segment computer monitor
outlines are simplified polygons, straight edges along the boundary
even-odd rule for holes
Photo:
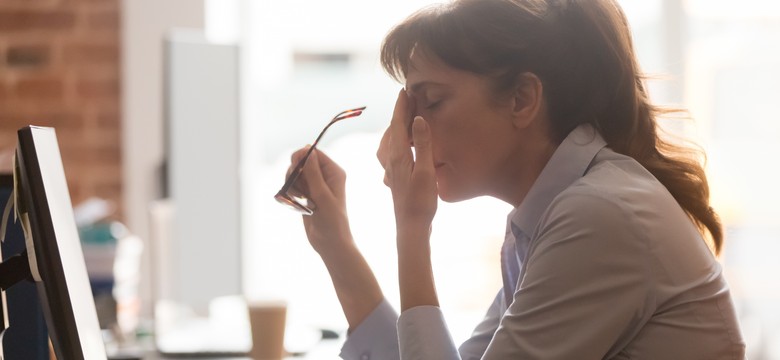
[[[17,207],[25,233],[28,256],[33,279],[35,280],[53,347],[57,358],[63,360],[80,360],[107,359],[106,351],[98,321],[94,300],[91,290],[59,149],[56,133],[53,128],[29,126],[18,130],[17,164]]]
[[[47,326],[44,318],[35,284],[30,281],[21,281],[30,277],[29,264],[27,260],[25,239],[21,227],[18,223],[13,222],[12,216],[9,212],[9,219],[0,219],[0,224],[7,220],[5,238],[0,246],[2,254],[2,263],[0,263],[0,285],[4,290],[7,302],[3,316],[7,316],[7,323],[1,324],[7,327],[2,333],[2,356],[6,359],[49,360],[49,345]],[[0,172],[0,208],[8,204],[14,193],[13,173]],[[8,274],[5,269],[9,267],[9,272],[27,272],[15,277]],[[12,264],[17,259],[23,262],[15,268]],[[0,236],[2,236],[2,226],[0,226]]]

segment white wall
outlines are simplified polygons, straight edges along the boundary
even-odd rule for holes
[[[163,40],[169,29],[176,27],[204,28],[204,5],[203,0],[122,0],[122,119],[124,212],[128,227],[145,241],[145,248],[150,248],[149,214],[148,209],[150,202],[159,196],[158,173],[163,156]],[[145,252],[142,268],[142,315],[149,316],[151,312],[151,294],[148,252]]]
[[[169,197],[175,209],[169,237],[162,239],[153,235],[152,241],[159,242],[151,251],[154,255],[153,266],[155,278],[169,280],[167,285],[155,287],[155,300],[172,300],[191,306],[202,314],[207,313],[209,302],[216,297],[241,294],[241,256],[239,170],[239,80],[238,61],[239,47],[234,44],[215,44],[207,40],[202,31],[177,29],[167,40],[166,109]],[[169,256],[161,257],[157,251],[162,245],[169,248]]]

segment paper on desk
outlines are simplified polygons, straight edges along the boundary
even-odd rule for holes
[[[0,242],[4,242],[6,234],[8,218],[10,214],[12,208],[14,204],[14,198],[13,193],[8,199],[5,206],[4,210],[2,214],[2,218],[0,218]]]
[[[7,222],[10,215],[10,209],[14,207],[14,222],[21,221],[21,225],[24,233],[29,264],[32,276],[34,280],[40,282],[41,278],[39,273],[35,254],[35,250],[32,243],[32,233],[30,227],[27,209],[30,208],[23,201],[20,195],[22,188],[22,184],[19,178],[20,167],[18,159],[15,153],[14,157],[13,180],[13,192],[7,203],[3,212],[0,227],[0,240],[4,241],[6,232]]]

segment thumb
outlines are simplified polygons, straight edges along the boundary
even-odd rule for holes
[[[427,122],[420,116],[416,116],[413,121],[412,131],[413,135],[413,142],[415,150],[415,168],[421,166],[432,169],[433,167],[433,158],[430,135],[430,130]]]

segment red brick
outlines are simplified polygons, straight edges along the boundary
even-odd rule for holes
[[[92,196],[96,196],[114,201],[119,201],[121,197],[122,184],[121,171],[121,166],[119,163],[105,164],[98,164],[84,161],[84,159],[66,158],[64,153],[63,158],[65,162],[66,177],[73,187],[77,189],[80,201]],[[74,204],[79,203],[74,199]]]
[[[62,2],[69,3],[75,3],[86,4],[87,6],[100,7],[118,7],[119,4],[119,0],[61,0]]]
[[[50,59],[50,47],[46,45],[15,45],[7,47],[6,56],[6,61],[9,67],[40,67],[49,63]]]
[[[22,8],[26,9],[46,7],[51,7],[62,0],[2,0],[0,3],[0,8],[17,9]]]
[[[112,44],[75,44],[67,46],[64,51],[63,58],[66,64],[70,64],[85,63],[89,64],[96,63],[117,63],[119,60],[119,56],[118,43]]]
[[[120,197],[122,189],[121,182],[114,182],[112,183],[107,183],[99,184],[94,187],[94,192],[97,197],[111,200],[116,203]]]
[[[76,23],[76,18],[73,12],[65,10],[0,10],[0,31],[5,32],[40,31],[58,31],[72,29]]]
[[[121,182],[121,167],[119,163],[113,163],[111,164],[98,164],[97,166],[93,166],[89,176],[89,181],[92,186],[109,186]]]
[[[109,79],[107,80],[81,80],[77,85],[77,94],[82,97],[93,98],[109,97],[114,98],[119,97],[119,84],[117,79]]]
[[[86,143],[93,147],[102,149],[109,148],[120,148],[121,137],[119,129],[109,130],[99,130],[95,128],[91,128],[86,131],[84,135]]]
[[[5,130],[1,124],[0,127],[0,142],[0,153],[14,149],[16,145],[16,134],[15,130]]]
[[[27,125],[50,126],[55,128],[58,132],[67,129],[80,129],[83,125],[83,117],[79,114],[73,111],[52,109],[48,110],[32,110],[28,109],[24,110],[19,109],[15,110],[10,110],[6,109],[0,112],[0,124],[5,128],[18,129]]]
[[[62,139],[60,143],[63,159],[67,158],[72,161],[87,164],[94,166],[101,164],[119,164],[121,161],[121,151],[118,144],[111,146],[95,147],[97,146],[86,146],[82,143],[75,143],[66,139]]]
[[[84,186],[81,183],[78,178],[69,177],[66,175],[71,201],[74,206],[79,204],[88,198],[85,195],[85,191],[83,190]]]
[[[121,163],[121,150],[117,142],[116,147],[95,148],[92,153],[96,162],[100,163],[117,164]]]
[[[20,127],[29,124],[56,127],[73,202],[77,204],[92,196],[99,196],[116,202],[119,209],[122,202],[120,98],[120,47],[121,4],[119,0],[0,0],[0,107],[0,148],[7,144],[15,145],[15,132]],[[117,213],[116,218],[121,220],[122,213]]]
[[[112,130],[115,129],[119,129],[121,124],[120,119],[119,111],[117,109],[104,111],[99,112],[97,116],[97,127],[101,129],[108,129]]]
[[[53,127],[59,131],[66,129],[80,129],[84,126],[83,121],[83,116],[76,113],[71,113],[63,112],[61,113],[51,113],[38,115],[33,117],[32,121],[35,121],[44,126],[48,126]]]
[[[87,19],[88,27],[92,30],[97,30],[118,31],[120,19],[118,11],[114,10],[110,10],[106,11],[101,11],[92,13],[88,15]]]
[[[64,83],[61,78],[52,76],[38,76],[19,80],[15,85],[12,91],[17,96],[21,98],[35,98],[39,99],[43,98],[50,99],[62,98],[64,91]]]
[[[62,144],[60,144],[61,150],[61,154],[63,161],[63,165],[65,173],[66,178],[69,184],[73,185],[78,181],[80,184],[80,179],[83,178],[83,174],[84,174],[89,170],[89,166],[82,165],[81,163],[70,158],[67,155],[62,149]]]

